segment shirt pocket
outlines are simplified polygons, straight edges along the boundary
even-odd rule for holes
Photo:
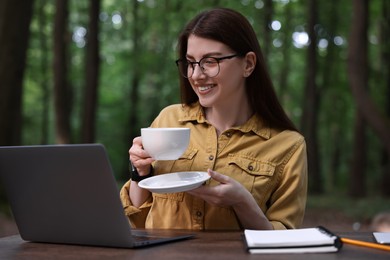
[[[256,177],[257,176],[273,176],[275,171],[276,166],[274,163],[258,160],[255,158],[247,156],[231,155],[229,157],[229,165],[234,165],[241,169],[244,172],[248,174]]]
[[[187,149],[184,154],[180,156],[181,157],[177,160],[159,160],[154,162],[153,166],[155,171],[155,175],[177,172],[186,171],[190,171],[193,163],[194,158],[198,151],[197,149]]]
[[[276,166],[275,164],[270,162],[259,160],[253,157],[234,154],[229,156],[229,167],[233,167],[232,171],[235,174],[231,176],[245,186],[249,191],[253,191],[253,189],[258,189],[259,186],[263,186],[264,188],[270,184],[272,178],[275,172]]]
[[[194,161],[195,157],[198,152],[198,149],[190,147],[185,152],[178,160],[174,161],[170,170],[170,172],[176,172],[191,171]]]

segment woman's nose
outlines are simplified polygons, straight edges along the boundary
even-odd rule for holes
[[[192,77],[190,78],[195,79],[202,78],[206,77],[206,76],[202,70],[199,64],[196,64],[194,67],[194,71]]]

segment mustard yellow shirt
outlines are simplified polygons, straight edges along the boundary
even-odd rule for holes
[[[257,116],[253,116],[242,126],[233,127],[217,136],[215,128],[206,121],[201,105],[197,104],[191,107],[179,105],[172,105],[163,109],[158,117],[152,123],[151,127],[187,127],[191,129],[189,147],[179,160],[171,161],[154,161],[153,166],[155,175],[174,172],[187,171],[205,171],[209,168],[228,176],[240,182],[253,196],[255,200],[275,229],[297,228],[301,225],[304,215],[307,193],[307,158],[304,138],[297,132],[287,130],[282,132],[266,127]],[[123,187],[121,191],[121,197],[125,212],[134,227],[144,228],[208,230],[222,229],[227,230],[236,230],[241,229],[240,223],[231,207],[223,207],[213,206],[200,199],[183,192],[170,194],[153,194],[141,207],[137,208],[133,206],[129,197],[130,180]],[[217,185],[216,181],[210,180],[204,185]]]

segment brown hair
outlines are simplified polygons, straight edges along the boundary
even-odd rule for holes
[[[189,22],[180,35],[178,41],[178,46],[179,58],[184,59],[186,56],[188,39],[190,35],[195,35],[199,37],[215,40],[220,42],[228,46],[239,55],[245,56],[245,54],[252,51],[256,54],[257,60],[256,66],[253,72],[246,80],[247,95],[252,109],[269,126],[283,130],[287,129],[297,131],[295,126],[286,114],[277,98],[260,46],[255,33],[252,27],[246,18],[241,14],[233,10],[225,8],[217,8],[202,12]],[[191,86],[187,78],[180,76],[181,99],[183,104],[189,105],[199,100]]]

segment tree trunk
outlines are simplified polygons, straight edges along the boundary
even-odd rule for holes
[[[95,131],[96,113],[98,94],[99,65],[99,42],[98,38],[99,28],[100,0],[90,0],[89,13],[89,23],[87,36],[86,57],[86,79],[84,97],[84,107],[82,119],[82,142],[87,143],[93,143],[95,140]]]
[[[350,43],[348,57],[348,74],[352,93],[357,105],[358,109],[368,124],[372,127],[374,132],[377,134],[384,146],[388,154],[390,154],[390,136],[389,132],[390,126],[390,119],[383,114],[370,97],[365,86],[367,85],[367,58],[367,42],[368,4],[367,0],[353,0],[352,24],[352,28],[349,43]],[[361,80],[365,77],[364,81]]]
[[[270,48],[271,50],[272,41],[270,25],[271,25],[273,13],[273,4],[272,0],[265,0],[264,7],[264,13],[265,13],[263,21],[263,36],[264,42],[262,47],[265,60],[269,56]]]
[[[47,0],[40,0],[39,3],[37,13],[38,11],[38,21],[40,30],[39,33],[39,46],[42,53],[40,61],[40,72],[41,76],[40,83],[43,95],[42,100],[43,107],[42,112],[41,139],[40,144],[47,144],[49,140],[48,141],[49,133],[49,118],[50,96],[49,78],[48,75],[49,59],[48,36],[45,32],[44,28],[45,28],[47,22],[46,18],[47,16],[44,11],[44,9],[47,4]]]
[[[304,106],[301,124],[301,128],[305,137],[307,142],[308,152],[309,189],[311,193],[321,194],[324,190],[319,163],[317,136],[318,106],[319,102],[319,96],[316,81],[317,69],[316,48],[317,39],[314,28],[317,22],[317,5],[316,0],[309,0],[309,9],[308,7],[309,17],[308,26],[310,43],[308,48],[307,59],[307,79],[305,87]]]
[[[366,93],[366,89],[368,81],[367,35],[368,21],[368,4],[366,0],[354,0],[353,3],[352,28],[349,40],[348,67],[348,77],[352,91],[358,104],[358,109],[356,113],[354,148],[350,171],[350,186],[349,190],[352,197],[362,197],[366,194],[365,175],[365,169],[367,153],[366,152],[365,120],[364,113],[367,113],[372,107],[366,106],[368,98],[361,95]]]
[[[0,95],[0,146],[17,145],[21,145],[22,111],[22,103],[23,81],[25,69],[26,57],[30,33],[29,30],[32,14],[33,6],[33,1],[24,1],[4,0],[0,2]],[[6,204],[6,199],[3,186],[0,181],[0,205]]]
[[[18,145],[21,143],[22,113],[22,103],[23,81],[25,69],[26,55],[30,35],[29,30],[33,7],[33,1],[22,1],[4,0],[0,2],[0,84],[0,145]]]
[[[333,34],[338,31],[339,15],[340,15],[339,8],[340,3],[333,0],[329,2],[330,8],[326,10],[326,13],[333,13],[332,17],[327,17],[327,28],[331,35],[328,38],[329,43],[327,47],[327,55],[326,55],[322,71],[322,79],[321,86],[319,89],[319,96],[321,96],[329,90],[330,86],[335,85],[340,85],[338,74],[335,68],[335,61],[337,60],[336,53],[336,49],[334,44],[332,44],[333,38]],[[341,124],[336,123],[335,121],[339,121],[339,117],[335,118],[332,114],[333,110],[319,108],[327,115],[327,118],[331,118],[332,122],[326,123],[331,126],[328,138],[331,143],[332,141],[330,163],[330,168],[327,174],[329,176],[330,190],[333,190],[337,184],[337,178],[339,174],[341,147],[344,138]],[[317,105],[321,108],[321,103]]]
[[[367,156],[366,149],[367,151],[366,138],[366,132],[365,121],[359,112],[357,110],[356,115],[354,131],[354,146],[349,177],[349,195],[355,198],[363,198],[366,194],[366,170]]]
[[[137,112],[139,97],[139,93],[140,71],[137,65],[140,59],[139,53],[140,51],[140,36],[139,15],[139,5],[138,1],[133,1],[133,15],[132,34],[133,44],[134,44],[131,62],[133,63],[133,71],[132,75],[130,95],[129,99],[131,104],[129,114],[129,121],[128,123],[130,131],[130,140],[137,136],[140,134],[139,130],[132,127],[137,125],[138,120],[137,116]]]
[[[385,90],[386,88],[385,96],[388,98],[385,98],[386,102],[386,112],[387,118],[390,118],[390,75],[389,71],[390,67],[390,26],[390,2],[387,0],[382,0],[382,9],[383,17],[381,25],[381,44],[382,48],[381,53],[381,57],[382,69],[381,74],[385,82]],[[384,197],[390,197],[390,152],[384,149],[382,157],[382,173],[381,192]]]
[[[291,45],[291,40],[290,38],[292,34],[292,31],[289,26],[285,26],[283,45],[282,49],[283,61],[283,62],[281,66],[279,80],[279,97],[281,98],[282,104],[283,106],[287,101],[287,97],[286,93],[291,62],[291,57],[290,53]],[[293,5],[289,4],[285,6],[285,16],[287,21],[293,20],[292,19],[292,6]]]
[[[131,38],[133,41],[133,49],[131,55],[129,59],[131,70],[130,81],[129,79],[130,86],[129,95],[128,99],[130,104],[129,109],[129,116],[126,127],[129,131],[124,132],[124,142],[128,143],[129,147],[132,145],[132,141],[135,137],[140,135],[140,131],[141,130],[137,129],[138,123],[138,113],[137,113],[139,105],[139,85],[141,76],[140,75],[141,72],[138,65],[140,60],[140,38],[141,32],[140,32],[139,9],[139,1],[133,1],[132,10],[132,14],[133,16],[131,25],[129,29],[131,32]],[[121,174],[120,178],[128,179],[128,159],[126,159],[122,168]]]
[[[67,59],[67,44],[69,40],[69,36],[67,28],[68,16],[68,0],[56,0],[56,10],[54,26],[54,98],[55,114],[56,136],[56,142],[61,144],[71,143],[70,123],[71,105],[71,91],[67,77],[68,70]]]

